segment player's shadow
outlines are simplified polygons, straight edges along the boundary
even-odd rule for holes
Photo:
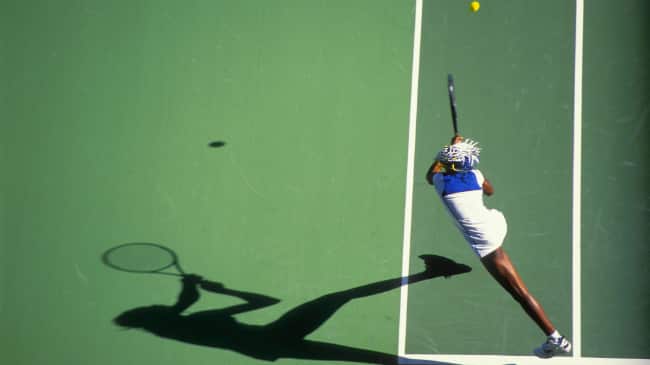
[[[394,278],[324,295],[296,307],[267,325],[254,325],[237,322],[235,315],[273,305],[280,300],[265,295],[226,288],[222,284],[205,280],[195,275],[186,275],[182,280],[182,290],[175,305],[155,305],[135,308],[124,312],[114,319],[114,323],[124,328],[139,328],[158,336],[191,344],[232,350],[257,359],[272,361],[282,358],[341,361],[376,364],[396,364],[409,361],[396,355],[336,344],[305,339],[323,324],[344,305],[354,299],[380,294],[402,286],[440,277],[449,277],[470,272],[471,267],[438,255],[422,255],[426,268],[421,272],[404,277]],[[199,299],[199,288],[210,292],[241,298],[245,303],[220,309],[201,311],[185,315],[181,314]],[[442,364],[430,361],[425,363]]]

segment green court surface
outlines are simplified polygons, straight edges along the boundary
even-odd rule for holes
[[[573,340],[580,352],[547,363],[586,364],[586,359],[622,364],[650,364],[650,273],[647,265],[650,212],[648,131],[650,86],[647,18],[650,4],[642,0],[586,0],[583,27],[576,23],[576,1],[484,0],[478,14],[469,13],[467,0],[408,0],[20,1],[6,0],[0,5],[0,362],[14,365],[113,364],[303,364],[386,363],[399,352],[403,362],[538,364],[529,354],[544,336],[487,274],[452,224],[423,176],[436,152],[452,135],[445,81],[449,71],[456,77],[461,133],[479,140],[484,148],[480,167],[497,191],[486,203],[504,212],[510,228],[504,245],[528,286],[560,330]],[[143,330],[123,330],[112,321],[125,310],[174,303],[182,287],[178,277],[117,271],[101,262],[105,251],[130,241],[162,244],[176,252],[184,270],[223,284],[220,296],[205,290],[187,313],[203,312],[212,319],[181,328],[178,321],[159,320],[159,337]],[[400,288],[400,274],[420,272],[419,254],[436,254],[473,267],[471,272],[447,279],[435,278]],[[575,89],[577,29],[584,31],[582,83]],[[257,309],[232,306],[244,303],[239,297],[276,299]],[[253,328],[275,331],[267,342],[241,334]],[[310,325],[303,338],[288,344],[281,339]],[[576,95],[582,95],[582,117],[575,120]],[[242,311],[231,317],[219,308]],[[574,146],[581,152],[577,171]]]

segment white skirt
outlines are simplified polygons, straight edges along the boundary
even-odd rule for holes
[[[458,226],[467,242],[469,243],[472,249],[478,256],[482,258],[494,251],[502,245],[507,233],[507,223],[505,217],[499,210],[493,209],[489,209],[487,214],[479,221],[458,221]]]

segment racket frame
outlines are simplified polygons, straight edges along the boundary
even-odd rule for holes
[[[455,91],[455,85],[453,76],[450,72],[448,75],[448,90],[451,112],[453,127],[454,135],[458,135],[458,125],[457,127],[458,119],[456,102]]]
[[[172,250],[165,246],[159,244],[146,242],[130,242],[132,243],[127,243],[116,246],[109,249],[102,254],[102,262],[106,265],[114,269],[125,272],[147,274],[159,274],[177,276],[185,276],[186,274],[184,270],[180,266],[177,254]],[[157,269],[151,270],[137,270],[123,267],[111,262],[110,258],[111,254],[120,249],[132,246],[147,246],[162,250],[169,254],[171,261],[170,263]],[[162,271],[168,269],[174,267],[178,273]]]

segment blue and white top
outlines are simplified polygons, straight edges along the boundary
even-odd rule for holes
[[[487,208],[484,203],[482,186],[485,180],[483,175],[477,168],[467,171],[462,171],[451,174],[438,173],[433,176],[433,183],[443,203],[454,220],[456,225],[478,256],[483,257],[501,246],[507,232],[507,226],[504,215],[497,210]]]
[[[482,190],[482,185],[485,179],[479,170],[474,169],[474,170],[458,172],[453,174],[447,174],[439,173],[434,176],[434,184],[439,193],[444,196],[456,193],[477,190]]]

